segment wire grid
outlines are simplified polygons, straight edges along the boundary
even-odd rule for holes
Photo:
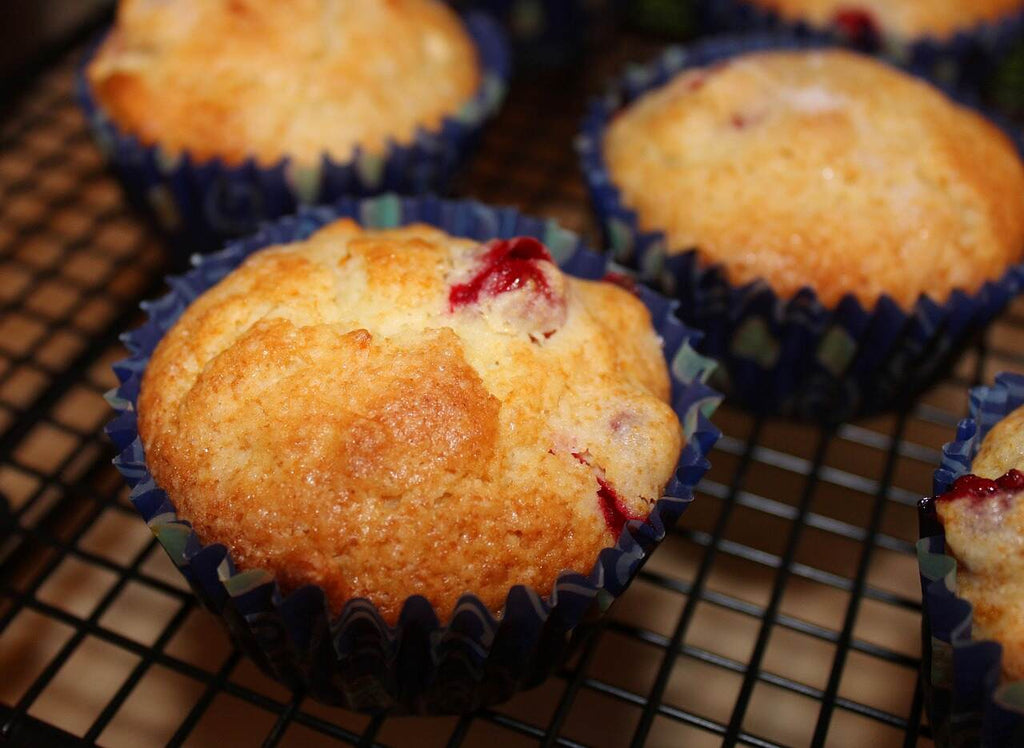
[[[0,488],[11,506],[0,542],[0,734],[16,744],[191,745],[275,744],[616,746],[621,745],[930,745],[918,681],[920,597],[914,553],[916,500],[928,491],[941,446],[966,408],[966,387],[1020,364],[1024,306],[1017,303],[989,333],[990,347],[971,347],[952,375],[906,412],[823,430],[779,420],[754,418],[726,405],[715,419],[724,433],[695,504],[585,646],[555,678],[504,705],[461,718],[372,718],[316,704],[273,683],[237,652],[190,592],[131,507],[100,429],[110,415],[100,395],[114,383],[108,365],[122,355],[116,335],[138,322],[137,301],[158,295],[166,265],[159,243],[125,207],[69,97],[74,55],[37,79],[0,127],[0,415]],[[457,192],[551,217],[594,236],[571,146],[585,99],[623,60],[648,58],[657,45],[627,37],[608,44],[586,69],[520,78]]]

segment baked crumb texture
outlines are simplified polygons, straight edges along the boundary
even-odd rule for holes
[[[950,38],[960,31],[971,30],[982,24],[996,22],[1024,9],[1024,0],[882,0],[743,0],[751,5],[774,12],[789,22],[797,23],[802,22],[820,29],[836,27],[849,31],[856,31],[855,24],[866,25],[885,34],[907,39],[927,37],[943,40]]]
[[[435,129],[474,95],[482,77],[474,45],[455,12],[437,0],[121,0],[114,28],[86,72],[101,107],[120,129],[172,154],[188,153],[196,160],[220,159],[234,165],[251,156],[264,167],[287,157],[300,164],[316,164],[325,153],[338,162],[350,160],[357,146],[365,153],[380,154],[392,142],[408,144],[419,128]]]
[[[563,276],[538,241],[521,239],[478,244],[421,224],[375,232],[344,218],[322,228],[306,241],[263,249],[191,304],[154,353],[142,381],[138,423],[148,465],[162,488],[205,543],[224,543],[239,567],[270,569],[286,592],[309,582],[322,586],[335,613],[351,598],[368,597],[393,624],[407,596],[423,594],[443,618],[465,591],[475,593],[493,611],[499,611],[511,586],[523,583],[546,594],[562,570],[588,571],[630,518],[645,518],[672,475],[684,443],[679,421],[668,403],[670,383],[662,350],[646,306],[616,285]]]
[[[696,248],[705,263],[720,263],[734,286],[763,279],[784,299],[808,285],[828,307],[850,292],[868,309],[884,294],[909,310],[921,294],[943,303],[955,288],[974,293],[988,280],[999,279],[1024,251],[1024,167],[1012,142],[998,128],[923,81],[862,55],[836,50],[750,52],[712,66],[687,70],[633,102],[610,123],[603,140],[604,159],[624,204],[635,211],[640,229],[665,233],[670,255]]]
[[[956,593],[972,604],[971,638],[996,640],[1003,646],[1002,665],[1004,677],[1012,681],[1024,678],[1024,475],[1015,468],[995,479],[969,475],[959,478],[948,493],[935,500],[935,509],[945,531],[946,551],[957,560]]]

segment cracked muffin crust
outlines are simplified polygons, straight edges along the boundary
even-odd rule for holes
[[[412,141],[417,128],[436,129],[445,116],[454,115],[477,91],[481,75],[475,47],[455,12],[436,0],[121,0],[114,28],[86,72],[100,106],[119,128],[139,138],[145,146],[158,145],[173,154],[188,153],[201,162],[217,157],[233,165],[251,156],[264,166],[286,157],[303,164],[316,164],[325,153],[340,162],[350,160],[357,145],[365,152],[381,153],[392,140],[403,145]]]
[[[627,520],[646,517],[672,475],[684,442],[680,425],[668,402],[671,380],[645,305],[619,286],[563,276],[539,241],[523,238],[478,244],[423,225],[367,231],[348,219],[329,224],[305,241],[262,250],[191,304],[156,349],[145,374],[139,399],[139,430],[152,474],[203,541],[225,543],[239,567],[270,569],[286,591],[311,582],[322,586],[335,613],[353,597],[367,597],[394,623],[407,596],[422,593],[444,618],[462,593],[472,592],[496,612],[511,586],[524,583],[546,595],[561,570],[589,571],[602,548],[611,546]]]
[[[947,551],[957,560],[956,593],[972,604],[972,637],[976,639],[993,639],[1003,645],[1002,665],[1004,676],[1012,680],[1024,678],[1024,519],[1024,474],[1014,469],[995,479],[966,474],[957,480],[950,491],[936,499],[935,508],[944,528]]]
[[[919,79],[864,56],[837,50],[751,52],[711,67],[687,70],[629,105],[609,124],[602,146],[608,170],[626,205],[636,212],[640,229],[665,233],[669,254],[696,248],[703,262],[720,263],[734,286],[763,278],[779,296],[788,297],[809,285],[825,306],[834,306],[848,292],[869,308],[885,293],[908,310],[922,293],[942,303],[955,288],[975,293],[985,281],[1000,278],[1024,251],[1024,167],[1012,142],[998,128]]]
[[[980,24],[998,21],[1024,8],[1024,0],[894,0],[744,0],[751,4],[771,11],[794,23],[803,22],[815,28],[839,27],[857,36],[867,30],[906,39],[928,36],[937,39],[948,39],[958,32],[972,29]]]

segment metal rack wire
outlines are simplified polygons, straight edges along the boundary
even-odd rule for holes
[[[275,744],[432,745],[865,745],[929,745],[918,679],[920,602],[913,542],[916,538],[915,500],[928,491],[939,448],[965,409],[965,387],[1022,362],[1012,351],[1024,338],[1024,307],[1016,305],[989,335],[990,348],[971,348],[950,376],[907,412],[827,429],[752,417],[725,405],[716,420],[725,433],[696,503],[592,638],[556,678],[502,706],[458,719],[376,719],[317,705],[270,682],[237,653],[188,591],[128,503],[101,428],[109,414],[100,396],[113,383],[108,364],[120,356],[117,334],[137,321],[137,302],[157,294],[167,265],[158,242],[126,208],[70,100],[72,55],[35,80],[0,127],[0,486],[11,512],[0,519],[0,737],[23,745]],[[585,97],[624,60],[646,58],[655,48],[649,43],[621,38],[584,69],[520,79],[457,192],[556,218],[571,228],[593,234],[571,146]]]

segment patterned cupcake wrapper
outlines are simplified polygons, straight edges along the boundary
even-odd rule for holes
[[[813,27],[803,22],[788,21],[773,11],[744,0],[694,0],[704,28],[714,32],[786,32],[806,38],[814,38],[847,44],[863,51],[877,55],[948,85],[978,86],[1024,34],[1024,11],[1014,12],[994,21],[982,23],[944,39],[925,36],[914,39],[904,39],[891,35],[853,35],[838,24],[829,29]],[[856,2],[852,2],[849,9],[856,10]]]
[[[183,260],[194,251],[211,251],[223,245],[224,240],[254,233],[261,222],[296,212],[297,206],[327,203],[344,196],[362,196],[388,192],[415,194],[442,191],[476,144],[484,124],[499,109],[506,93],[511,57],[503,31],[488,15],[474,12],[464,15],[465,26],[476,47],[481,65],[481,82],[477,93],[455,114],[444,118],[438,130],[418,129],[411,144],[390,143],[384,153],[369,153],[357,148],[349,161],[337,162],[326,154],[316,164],[301,164],[286,157],[271,166],[262,166],[251,157],[239,165],[227,165],[217,158],[198,162],[187,153],[170,155],[158,146],[145,146],[134,136],[123,132],[106,116],[89,85],[86,70],[99,47],[99,42],[90,50],[77,71],[76,96],[101,152],[120,178],[128,200],[156,223]]]
[[[368,712],[459,713],[493,703],[541,682],[566,655],[572,633],[604,611],[620,595],[692,499],[693,488],[708,468],[706,456],[719,434],[707,419],[721,398],[705,384],[711,365],[691,348],[698,334],[679,323],[674,314],[675,304],[640,286],[636,291],[650,311],[671,368],[673,404],[688,439],[674,475],[646,522],[630,521],[615,546],[602,551],[590,573],[562,572],[552,590],[537,591],[518,585],[509,591],[502,616],[497,620],[475,595],[463,595],[446,625],[422,596],[406,600],[396,627],[388,627],[369,600],[351,599],[337,618],[330,617],[321,588],[308,586],[283,597],[270,573],[258,570],[239,571],[222,545],[204,546],[152,479],[137,432],[136,405],[141,377],[155,346],[192,300],[223,278],[248,255],[264,246],[300,240],[337,217],[352,217],[364,226],[389,227],[424,221],[452,234],[480,240],[526,235],[542,240],[564,271],[581,278],[602,278],[611,267],[607,259],[586,249],[580,238],[555,224],[474,202],[388,196],[360,200],[345,199],[330,207],[310,208],[265,227],[256,236],[233,243],[220,253],[193,258],[194,268],[185,275],[169,278],[170,294],[143,307],[150,317],[143,326],[122,336],[131,356],[114,367],[120,384],[107,398],[118,413],[107,432],[121,453],[114,462],[132,489],[131,500],[207,608],[222,618],[242,649],[273,677],[322,701]]]
[[[923,630],[922,675],[929,718],[938,746],[999,746],[1024,744],[1024,681],[1000,684],[1002,647],[993,641],[972,640],[972,609],[970,603],[955,594],[957,565],[955,559],[945,553],[945,539],[943,529],[935,514],[934,499],[923,499],[919,507],[921,540],[917,543],[923,601]],[[968,472],[984,438],[996,423],[1024,403],[1024,375],[1004,373],[997,376],[993,386],[977,387],[970,391],[969,416],[959,423],[955,440],[943,446],[942,464],[934,473],[933,492],[937,496],[947,492],[958,477]]]
[[[642,94],[660,86],[685,68],[707,66],[747,52],[771,49],[811,49],[829,46],[823,41],[782,35],[754,35],[713,39],[686,47],[670,47],[652,64],[630,67],[604,96],[591,102],[577,144],[583,174],[605,234],[605,243],[617,260],[637,269],[643,279],[681,301],[680,316],[686,324],[705,332],[700,351],[721,364],[715,385],[747,408],[819,420],[840,420],[891,407],[931,383],[968,337],[988,324],[1024,286],[1024,264],[1012,266],[1000,279],[988,282],[974,295],[955,291],[943,305],[922,296],[908,313],[886,295],[871,309],[865,309],[853,295],[847,295],[833,308],[825,307],[809,287],[789,299],[781,298],[762,280],[734,287],[719,265],[705,266],[695,249],[669,256],[663,233],[641,231],[635,213],[625,206],[606,166],[602,150],[603,133],[615,114]],[[1008,126],[993,116],[1013,136],[1018,148],[1024,152],[1024,140]],[[968,105],[965,95],[946,89],[947,93]]]

